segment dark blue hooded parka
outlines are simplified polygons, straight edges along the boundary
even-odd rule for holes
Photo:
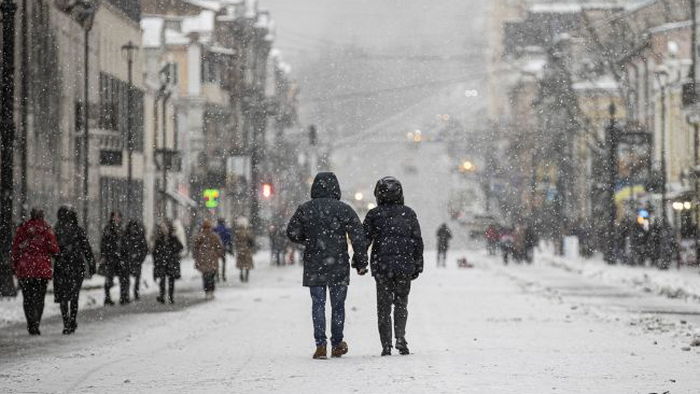
[[[358,269],[367,268],[367,248],[362,224],[358,216],[350,206],[340,201],[341,195],[339,183],[336,176],[331,172],[322,172],[316,176],[311,189],[311,200],[299,206],[289,223],[287,229],[287,235],[291,241],[305,246],[304,263],[303,285],[308,287],[340,285],[349,285],[350,262],[347,239],[349,236],[354,252],[352,267]]]

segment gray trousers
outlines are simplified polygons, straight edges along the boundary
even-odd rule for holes
[[[393,328],[394,334],[397,340],[405,340],[405,332],[408,314],[407,307],[411,284],[411,278],[404,276],[390,278],[386,277],[375,277],[377,292],[377,304],[378,326],[382,347],[392,347],[392,306],[393,304]]]

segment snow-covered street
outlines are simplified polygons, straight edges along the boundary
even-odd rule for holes
[[[158,305],[151,295],[135,306],[90,309],[79,316],[80,327],[75,336],[62,336],[60,322],[54,317],[43,322],[41,337],[28,337],[22,324],[4,327],[0,335],[0,381],[3,392],[262,392],[458,392],[541,393],[546,392],[697,393],[699,347],[684,351],[691,340],[674,326],[682,324],[664,311],[673,309],[696,320],[686,319],[684,326],[699,325],[700,304],[648,294],[622,285],[597,283],[588,277],[539,262],[532,266],[502,266],[498,260],[484,256],[482,252],[454,253],[448,268],[439,270],[429,263],[426,273],[414,283],[409,304],[408,339],[413,355],[382,357],[376,326],[374,289],[372,278],[353,276],[347,306],[346,338],[351,350],[346,357],[324,361],[312,361],[313,345],[308,289],[302,288],[300,267],[271,267],[261,258],[249,284],[242,285],[235,281],[219,289],[215,301],[205,303],[196,282],[185,283],[175,306]],[[453,259],[466,254],[477,266],[472,269],[458,269]],[[632,309],[633,300],[640,300],[656,308]]]

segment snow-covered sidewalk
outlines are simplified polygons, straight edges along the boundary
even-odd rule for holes
[[[598,278],[606,283],[623,284],[635,289],[672,298],[687,299],[700,302],[700,274],[697,268],[683,267],[679,270],[674,266],[668,270],[661,270],[652,267],[630,266],[618,264],[612,265],[605,263],[599,255],[589,259],[582,258],[572,259],[554,255],[551,251],[544,248],[536,254],[535,263],[549,264],[569,271],[578,273],[590,278]]]
[[[84,281],[79,301],[81,311],[104,307],[104,286],[105,278],[95,274],[93,277]],[[0,327],[16,324],[25,323],[25,319],[22,304],[22,296],[20,292],[16,298],[0,298]],[[176,289],[181,290],[201,286],[201,275],[194,267],[194,261],[190,258],[184,258],[181,263],[181,272],[182,278],[176,282]],[[153,266],[150,254],[143,265],[140,290],[142,297],[149,297],[158,292],[158,284],[153,278]],[[60,316],[60,309],[58,304],[54,304],[52,282],[49,282],[43,318],[50,318],[54,316]],[[237,275],[234,258],[227,256],[227,270],[231,278],[235,279]],[[119,282],[116,277],[111,291],[112,299],[119,301]],[[257,259],[264,260],[264,255],[260,254]],[[133,288],[133,278],[131,278],[131,288]]]
[[[434,258],[426,259],[426,272],[412,285],[407,336],[413,355],[382,357],[376,326],[375,286],[372,278],[353,275],[347,302],[346,337],[351,350],[346,357],[324,361],[312,360],[313,344],[309,292],[301,286],[301,267],[273,267],[263,263],[252,273],[251,283],[220,288],[214,302],[202,302],[201,294],[187,291],[173,308],[156,305],[153,300],[122,308],[102,308],[123,313],[102,318],[93,311],[87,311],[75,336],[61,336],[58,319],[48,320],[42,337],[30,337],[16,326],[0,331],[0,383],[3,392],[140,393],[226,393],[230,392],[251,393],[385,393],[536,393],[553,392],[576,393],[604,392],[615,393],[697,393],[697,352],[681,352],[668,336],[640,332],[640,328],[606,320],[524,288],[522,283],[502,273],[506,271],[528,271],[528,267],[503,267],[490,260],[471,269],[456,268],[456,251],[446,269],[436,269]],[[541,267],[540,273],[562,273],[559,269]],[[474,261],[480,260],[480,252],[464,252]]]

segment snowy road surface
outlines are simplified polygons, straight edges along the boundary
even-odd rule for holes
[[[343,392],[488,393],[700,393],[700,355],[697,348],[682,351],[688,340],[673,331],[654,331],[629,323],[640,316],[630,308],[608,308],[593,291],[584,291],[596,286],[588,278],[545,265],[504,267],[474,251],[469,257],[478,265],[473,269],[457,269],[453,261],[448,269],[438,270],[429,264],[425,274],[413,285],[409,306],[408,339],[413,355],[381,357],[376,328],[374,291],[372,279],[353,276],[347,306],[346,338],[351,350],[345,358],[322,361],[311,360],[313,345],[308,291],[300,286],[300,267],[271,267],[261,263],[246,286],[236,283],[218,290],[216,301],[204,303],[195,288],[179,294],[179,302],[172,307],[156,304],[151,296],[134,306],[92,309],[79,317],[80,328],[75,336],[63,337],[58,319],[52,318],[43,323],[41,338],[27,336],[22,325],[4,327],[0,333],[0,392],[77,392],[81,393],[138,392],[221,392],[244,393],[258,392],[311,393]],[[636,298],[635,291],[605,285],[605,292],[628,294],[625,298]],[[564,282],[578,293],[568,296],[551,291]],[[700,314],[698,304],[689,304],[686,308]]]

